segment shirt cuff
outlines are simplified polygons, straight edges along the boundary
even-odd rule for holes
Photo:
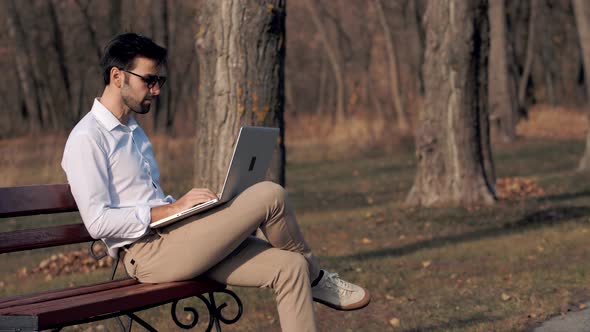
[[[166,196],[164,200],[169,203],[174,203],[176,202],[176,198],[175,200],[171,195],[167,195],[169,196]]]
[[[147,227],[150,224],[151,220],[151,207],[147,205],[139,205],[138,207],[137,205],[135,212],[137,220],[139,220],[143,225]]]

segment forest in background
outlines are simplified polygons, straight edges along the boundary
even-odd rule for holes
[[[103,86],[98,67],[102,46],[115,34],[128,31],[139,32],[151,37],[169,49],[169,62],[166,69],[169,79],[155,109],[141,121],[148,132],[176,135],[194,133],[198,112],[207,112],[197,108],[199,60],[195,47],[198,35],[207,27],[201,25],[201,1],[149,0],[100,1],[92,0],[3,0],[0,20],[5,28],[0,29],[0,70],[5,74],[0,84],[0,97],[4,119],[0,124],[0,137],[69,130],[90,108],[93,98],[101,93]],[[304,115],[317,116],[325,121],[346,119],[358,115],[385,119],[391,124],[388,134],[408,134],[422,103],[424,84],[422,72],[425,37],[423,17],[427,0],[374,1],[354,0],[326,1],[287,1],[286,29],[285,114],[289,131],[289,120]],[[570,0],[528,0],[524,1],[506,1],[506,49],[510,84],[518,95],[518,115],[522,119],[532,104],[582,106],[585,102],[583,63],[572,5]],[[526,74],[527,46],[531,63],[530,75]]]

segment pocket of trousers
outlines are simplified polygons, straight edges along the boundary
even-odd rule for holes
[[[136,275],[137,275],[136,271],[137,273],[138,262],[132,258],[128,252],[125,256],[123,263],[125,269],[128,275],[132,278],[137,279]]]

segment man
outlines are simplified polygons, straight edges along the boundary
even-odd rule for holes
[[[222,283],[240,286],[269,287],[275,290],[281,326],[284,331],[317,331],[313,308],[313,299],[338,310],[355,310],[366,306],[370,300],[368,292],[362,288],[342,280],[335,274],[320,269],[317,262],[302,235],[284,189],[271,182],[263,182],[250,187],[229,203],[155,231],[148,227],[150,223],[216,197],[210,189],[195,188],[177,200],[165,195],[159,183],[159,172],[149,140],[132,115],[147,113],[166,79],[158,73],[166,58],[167,51],[144,36],[128,33],[116,37],[107,44],[101,64],[105,86],[102,96],[95,99],[92,109],[73,129],[66,144],[62,163],[85,225],[92,237],[104,239],[110,255],[116,257],[120,249],[126,252],[123,261],[128,274],[142,282],[156,283],[188,279],[203,275]],[[258,229],[262,230],[266,240],[259,239],[250,235]]]

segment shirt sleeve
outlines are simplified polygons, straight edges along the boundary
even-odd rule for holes
[[[175,203],[176,201],[176,199],[170,195],[167,195],[164,200],[165,201],[169,203]]]
[[[149,225],[151,216],[150,206],[146,205],[112,208],[109,186],[109,167],[108,156],[98,140],[85,133],[69,138],[65,148],[62,166],[66,174],[73,195],[85,225],[89,233],[93,238],[132,239],[138,238],[145,234]]]

